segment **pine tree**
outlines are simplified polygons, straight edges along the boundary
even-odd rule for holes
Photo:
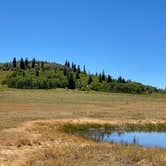
[[[81,71],[80,66],[79,64],[77,67],[77,72],[80,74]]]
[[[13,63],[13,68],[16,68],[17,67],[16,62],[16,58],[14,56]]]
[[[73,67],[73,72],[76,72],[77,71],[75,63]]]
[[[42,60],[41,64],[41,68],[44,72],[44,62]]]
[[[84,64],[83,69],[83,73],[86,74],[86,69]]]
[[[65,66],[68,66],[68,61],[66,59],[65,64]]]
[[[80,79],[80,77],[78,71],[76,73],[76,79]]]
[[[120,75],[120,77],[118,77],[118,81],[119,83],[123,83],[123,79]]]
[[[70,67],[70,62],[68,60],[67,65],[69,69]]]
[[[36,61],[34,57],[32,60],[32,68],[35,68]]]
[[[102,81],[105,81],[106,77],[103,69],[102,76]]]
[[[72,61],[72,70],[74,67],[74,63]]]
[[[107,80],[108,83],[112,82],[112,79],[110,75],[108,75]]]
[[[39,71],[37,69],[35,72],[35,76],[38,77],[39,75]]]
[[[73,78],[73,74],[71,72],[68,76],[68,88],[71,89],[75,89],[75,82]]]
[[[25,61],[25,67],[28,68],[28,64],[29,64],[28,58],[26,58]]]
[[[102,80],[102,76],[100,72],[99,77],[99,81],[101,84]]]
[[[67,74],[67,67],[64,67],[64,68],[63,72],[65,77]]]
[[[25,64],[23,58],[21,58],[20,63],[20,69],[24,69],[23,70],[25,69]]]

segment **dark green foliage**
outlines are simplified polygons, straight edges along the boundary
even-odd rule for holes
[[[30,67],[35,68],[35,65],[36,61],[34,57],[32,61],[32,66]]]
[[[64,66],[59,64],[37,61],[34,58],[32,61],[28,61],[28,59],[23,60],[23,57],[20,62],[16,62],[16,59],[13,59],[13,63],[8,63],[0,64],[0,70],[12,70],[16,65],[21,67],[14,71],[2,82],[12,88],[40,89],[61,88],[77,89],[84,90],[91,90],[109,92],[118,92],[138,94],[147,94],[159,92],[166,92],[151,86],[146,86],[142,84],[128,80],[128,81],[121,77],[117,79],[113,79],[110,75],[106,76],[103,70],[103,73],[93,75],[91,74],[87,74],[84,66],[82,72],[79,65],[77,67],[73,62],[70,68],[70,62],[66,61]]]
[[[44,70],[44,62],[42,60],[41,65],[41,69]]]
[[[83,73],[86,74],[86,69],[84,64],[83,69]]]
[[[25,69],[25,64],[23,58],[21,58],[20,63],[20,69],[24,69],[23,70]]]
[[[73,72],[76,72],[77,71],[76,66],[74,63],[73,68]],[[79,74],[79,73],[78,72],[78,74]]]
[[[81,72],[80,65],[78,65],[77,67],[77,71],[80,75]]]
[[[117,81],[120,83],[126,83],[125,79],[120,76],[120,78],[119,76]]]
[[[107,83],[113,82],[112,81],[112,79],[110,75],[108,75],[107,79]]]
[[[106,79],[106,75],[105,77],[104,69],[101,76],[102,81],[105,81]]]
[[[25,72],[23,70],[22,75],[24,78],[25,76]]]
[[[79,73],[80,72],[76,71],[76,79],[80,79]]]
[[[102,80],[102,76],[103,75],[99,74],[99,81],[101,84]]]
[[[26,58],[25,61],[25,68],[28,68],[29,66],[28,67],[29,63],[28,58]]]
[[[91,84],[93,80],[91,75],[89,75],[88,82],[88,84]]]
[[[37,69],[35,72],[36,77],[40,76],[39,75],[39,71]]]
[[[75,89],[75,82],[73,76],[73,74],[71,73],[69,73],[68,78],[68,88],[71,89]]]
[[[68,75],[67,74],[67,67],[65,65],[64,69],[63,73],[64,71],[64,76]]]
[[[17,67],[16,62],[16,58],[14,56],[13,63],[13,68],[16,68]]]

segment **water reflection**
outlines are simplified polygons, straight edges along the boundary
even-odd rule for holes
[[[86,136],[90,138],[92,138],[96,140],[97,141],[103,141],[114,142],[124,144],[131,144],[143,146],[148,147],[155,147],[166,148],[166,133],[164,132],[121,132],[117,132],[105,131],[105,129],[104,128],[96,129],[90,128],[92,129],[89,129]]]

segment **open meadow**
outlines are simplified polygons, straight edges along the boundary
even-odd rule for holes
[[[102,124],[107,123],[113,124],[130,123],[134,124],[155,123],[161,123],[166,121],[166,95],[162,94],[142,95],[121,94],[115,93],[91,92],[72,90],[54,89],[56,90],[24,90],[12,89],[1,87],[0,90],[0,165],[166,165],[166,150],[157,148],[146,148],[133,145],[121,145],[113,143],[102,143],[68,134],[59,129],[65,124],[71,123],[76,124],[97,123]]]

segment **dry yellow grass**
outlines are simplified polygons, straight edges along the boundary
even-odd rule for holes
[[[135,146],[125,146],[107,143],[99,143],[66,134],[57,130],[59,126],[69,122],[76,123],[127,123],[146,123],[165,122],[166,116],[166,95],[139,95],[117,94],[84,92],[56,89],[58,90],[22,90],[6,89],[2,88],[0,91],[0,165],[81,165],[151,165],[166,165],[166,152],[165,150],[149,148],[143,148]]]

